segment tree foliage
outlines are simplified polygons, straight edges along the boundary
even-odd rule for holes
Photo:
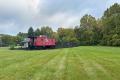
[[[35,36],[37,36],[41,35],[41,32],[39,28],[38,27],[35,31]]]
[[[103,25],[105,27],[102,28],[103,36],[102,44],[110,46],[120,46],[120,5],[116,3],[115,4],[105,11],[103,18],[102,17]]]
[[[2,35],[2,36],[0,40],[0,44],[8,45],[13,43],[13,42],[17,44],[18,43],[24,39],[24,38],[28,36],[26,35],[30,36],[34,36],[45,35],[49,37],[50,38],[55,38],[57,42],[60,46],[68,46],[85,45],[97,45],[114,46],[120,46],[120,4],[115,3],[115,4],[111,6],[111,7],[106,10],[101,18],[97,19],[91,15],[87,14],[83,16],[80,20],[80,25],[75,27],[74,29],[70,28],[58,28],[57,32],[54,32],[51,27],[47,26],[44,26],[39,29],[38,27],[34,32],[34,30],[31,26],[28,30],[28,33],[22,33],[20,32],[16,35],[18,36]]]
[[[34,30],[31,26],[28,30],[28,36],[34,36],[35,34],[34,35]]]
[[[75,33],[74,29],[70,28],[64,29],[66,28],[59,28],[57,32],[58,32],[58,42],[63,46],[73,46],[77,44],[78,42],[77,38],[75,37]]]
[[[20,40],[19,42],[20,38],[16,36],[4,35],[2,35],[1,38],[1,46],[5,46],[16,45],[20,42]]]
[[[48,37],[53,37],[53,32],[52,28],[51,28],[48,26],[43,26],[45,27],[41,27],[41,32],[40,30],[41,34],[42,35],[46,35]]]

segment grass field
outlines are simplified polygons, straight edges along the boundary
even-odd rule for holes
[[[31,51],[19,50],[8,50],[8,48],[0,48],[0,80],[120,80],[120,48],[108,47],[92,47],[88,46],[84,47],[80,46],[82,47],[68,48],[59,49],[49,50],[35,50]]]

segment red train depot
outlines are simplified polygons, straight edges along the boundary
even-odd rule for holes
[[[52,38],[48,38],[48,37],[44,35],[39,35],[41,36],[32,37],[24,38],[26,39],[22,42],[23,44],[23,48],[54,48],[56,45],[56,40]]]

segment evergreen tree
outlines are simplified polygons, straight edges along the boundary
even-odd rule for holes
[[[28,36],[30,36],[30,37],[34,36],[34,30],[31,26],[28,30]]]
[[[35,31],[35,36],[40,36],[41,33],[39,28],[38,27]]]

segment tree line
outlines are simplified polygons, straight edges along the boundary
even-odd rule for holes
[[[51,27],[47,26],[42,27],[39,29],[38,27],[35,31],[32,26],[29,28],[27,33],[24,33],[20,32],[15,36],[10,36],[6,35],[1,37],[0,44],[2,40],[4,44],[8,44],[8,45],[13,43],[17,44],[25,38],[25,37],[32,36],[46,35],[47,36],[50,38],[55,38],[57,42],[58,46],[63,46],[61,47],[70,46],[89,45],[96,45],[113,46],[120,46],[120,4],[116,3],[106,10],[101,18],[97,19],[91,15],[87,14],[84,15],[80,20],[80,25],[78,25],[73,28],[57,28],[59,29],[55,32],[53,31]]]

